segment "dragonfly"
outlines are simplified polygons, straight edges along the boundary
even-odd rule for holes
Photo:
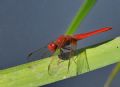
[[[50,56],[51,60],[48,66],[48,70],[49,74],[50,72],[51,71],[51,73],[56,73],[55,71],[59,70],[58,69],[58,68],[59,67],[55,67],[55,64],[53,62],[57,63],[56,64],[56,66],[60,66],[58,65],[60,64],[66,60],[69,60],[67,68],[67,72],[69,71],[70,65],[70,61],[73,56],[74,56],[77,49],[77,42],[81,40],[97,34],[102,33],[108,31],[112,29],[112,27],[105,27],[92,31],[84,33],[77,34],[71,35],[61,35],[55,40],[49,43],[44,47],[34,51],[29,54],[28,57],[30,57],[38,52],[38,53],[40,52],[42,58],[44,58],[44,55],[49,54],[51,57]],[[54,60],[56,59],[52,56],[57,55],[57,59],[59,60],[55,61]],[[44,49],[47,49],[47,51],[44,51]],[[87,66],[89,67],[89,65],[87,62]],[[51,70],[52,69],[56,69],[57,70]],[[76,64],[75,60],[74,61]],[[63,65],[62,68],[64,67]],[[55,68],[52,68],[53,67]]]

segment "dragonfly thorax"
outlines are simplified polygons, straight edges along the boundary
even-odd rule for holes
[[[55,44],[59,47],[57,48],[61,48],[65,46],[70,44],[72,37],[67,35],[62,35],[56,39]]]
[[[69,45],[72,38],[71,36],[63,35],[61,35],[61,36],[57,38],[53,43],[52,41],[49,45],[48,43],[48,48],[51,52],[55,52],[57,48],[60,49],[58,48],[63,48],[64,46]]]

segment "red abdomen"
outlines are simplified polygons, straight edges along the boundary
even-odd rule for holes
[[[112,29],[112,27],[104,27],[106,28],[102,28],[94,31],[81,34],[77,34],[72,36],[77,40],[80,40],[91,36],[97,34],[104,32],[105,32]]]

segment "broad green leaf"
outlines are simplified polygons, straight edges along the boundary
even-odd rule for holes
[[[76,73],[81,74],[81,69],[76,69],[78,68],[76,67],[80,65],[79,60],[77,64],[77,65],[73,62],[71,62],[70,70],[69,73],[66,73],[66,69],[63,67],[68,65],[68,61],[66,61],[64,62],[60,72],[56,73],[53,75],[49,75],[48,72],[48,65],[50,62],[50,58],[44,58],[46,59],[39,60],[34,62],[28,63],[14,67],[3,70],[0,70],[0,87],[35,87],[40,86],[51,83],[64,79],[72,77],[77,75],[76,74]],[[104,66],[112,64],[120,61],[120,37],[119,37],[112,40],[108,41],[92,46],[82,49],[80,49],[76,52],[79,54],[75,56],[78,56],[77,59],[78,60],[81,58],[86,58],[87,55],[87,57],[90,69],[90,71],[100,68],[104,67]],[[82,73],[85,73],[86,71],[87,70],[83,70]],[[86,53],[85,55],[83,54]]]

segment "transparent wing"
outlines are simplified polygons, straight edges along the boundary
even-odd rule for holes
[[[50,57],[50,62],[48,66],[48,72],[50,75],[54,75],[58,72],[60,68],[59,63],[59,57],[58,59],[59,51],[61,50],[57,49],[55,53]]]
[[[52,55],[52,53],[48,50],[47,45],[34,51],[28,54],[27,58],[29,58],[26,60],[31,61],[32,61],[40,59],[46,58]]]
[[[62,53],[62,48],[58,47],[60,49],[57,49],[55,53],[51,56],[51,60],[49,65],[48,66],[48,73],[51,75],[56,75],[57,76],[61,74],[59,73],[66,73],[68,69],[68,65],[64,64],[66,63],[66,61],[61,59],[60,57],[61,51]],[[63,44],[64,42],[66,40],[63,40]],[[64,56],[66,53],[63,53]],[[60,46],[62,44],[61,42]],[[63,56],[62,55],[62,57],[63,57]]]
[[[79,55],[75,56],[77,57],[77,75],[82,74],[83,72],[87,72],[90,71],[89,62],[87,58],[86,51],[82,51]]]
[[[71,67],[70,67],[73,63],[72,59],[70,58],[67,60],[62,60],[57,57],[59,56],[51,56],[52,59],[48,67],[48,73],[51,75],[55,76],[59,76],[63,74],[67,76],[68,74],[68,73],[72,72],[71,69]],[[69,55],[72,53],[68,53],[68,52],[63,55]],[[74,64],[75,64],[75,63],[74,62]]]

